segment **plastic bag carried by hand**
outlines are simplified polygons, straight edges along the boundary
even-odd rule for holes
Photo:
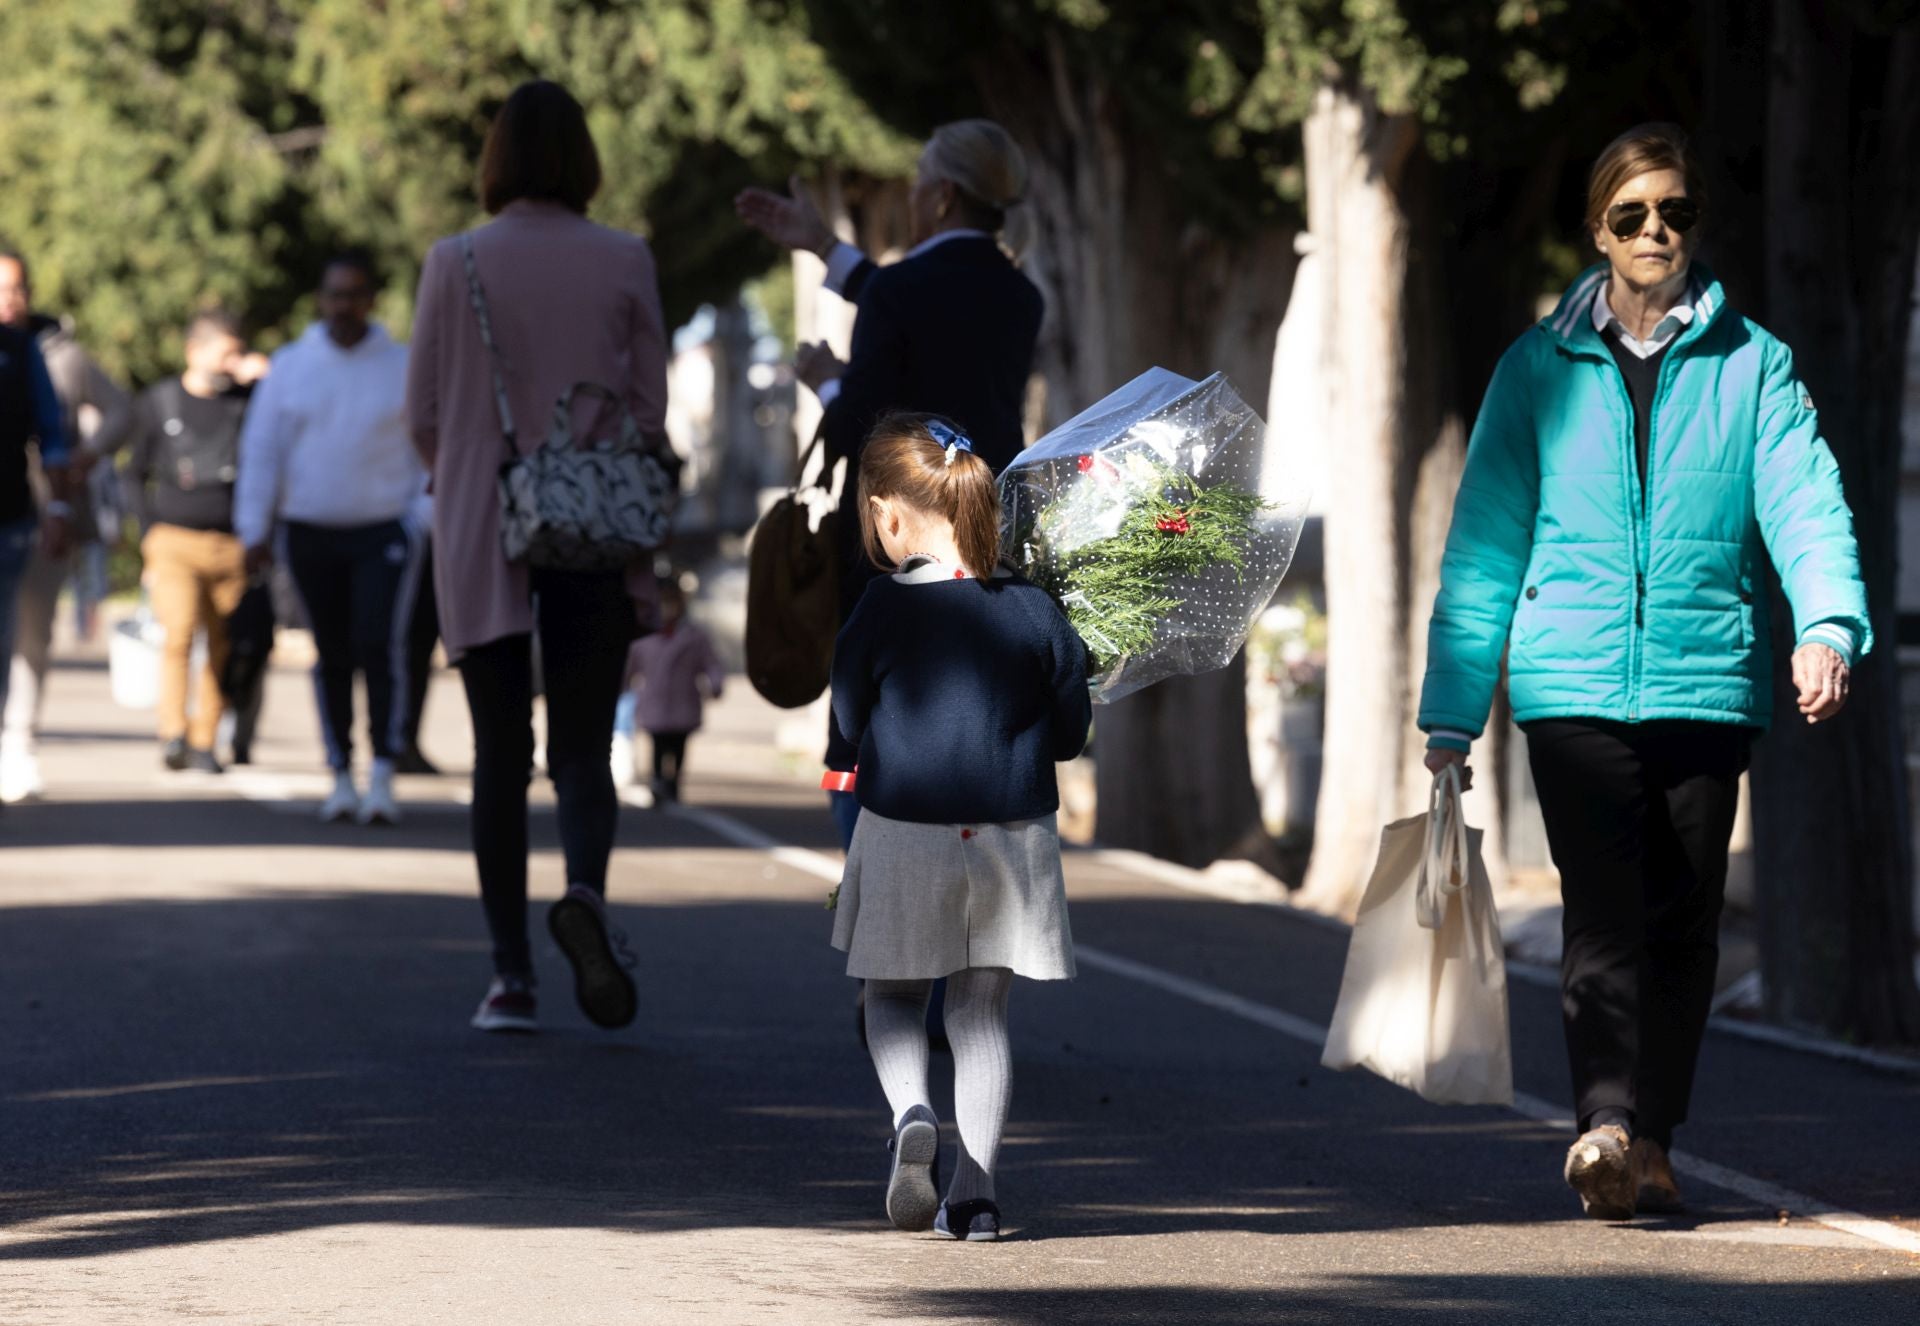
[[[1093,654],[1092,687],[1095,701],[1109,701],[1168,677],[1206,672],[1230,663],[1255,619],[1269,604],[1292,559],[1305,514],[1307,497],[1284,476],[1261,419],[1221,373],[1198,382],[1154,368],[1046,435],[1014,461],[1002,477],[1003,552],[1014,568],[1053,594]]]

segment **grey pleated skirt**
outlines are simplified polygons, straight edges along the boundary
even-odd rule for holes
[[[1071,979],[1075,973],[1056,816],[1009,823],[971,826],[897,822],[862,809],[840,887],[831,943],[848,954],[847,975],[863,979],[930,980],[972,967],[1003,967],[1035,980]]]

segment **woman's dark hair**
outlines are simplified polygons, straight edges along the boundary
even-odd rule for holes
[[[479,175],[480,200],[487,213],[497,214],[517,199],[552,201],[583,215],[602,182],[601,162],[580,103],[560,85],[544,79],[523,83],[511,93],[492,121],[482,152]]]

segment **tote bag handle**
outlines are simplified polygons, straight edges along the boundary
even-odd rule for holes
[[[1420,925],[1433,931],[1442,928],[1448,899],[1466,889],[1471,877],[1468,839],[1462,800],[1462,785],[1459,765],[1449,763],[1436,775],[1430,794],[1422,866],[1416,892],[1416,914]]]

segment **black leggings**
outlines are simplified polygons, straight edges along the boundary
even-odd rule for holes
[[[1696,1061],[1711,1007],[1719,955],[1718,932],[1740,776],[1747,764],[1752,731],[1729,725],[1681,722],[1622,724],[1583,720],[1552,720],[1526,724],[1530,761],[1563,895],[1562,1011],[1578,1118],[1584,1131],[1601,1112],[1627,1115],[1635,1132],[1670,1147],[1673,1129],[1686,1120]]]
[[[661,782],[677,789],[684,765],[687,746],[691,732],[655,732],[649,734],[651,739],[654,777]]]
[[[535,617],[547,710],[546,766],[555,788],[559,834],[569,885],[583,885],[603,894],[619,811],[610,764],[612,731],[628,648],[637,630],[634,608],[620,574],[533,573]],[[527,926],[528,796],[534,757],[532,710],[534,688],[533,636],[518,634],[469,650],[459,662],[475,737],[471,836],[498,974],[531,974]]]

